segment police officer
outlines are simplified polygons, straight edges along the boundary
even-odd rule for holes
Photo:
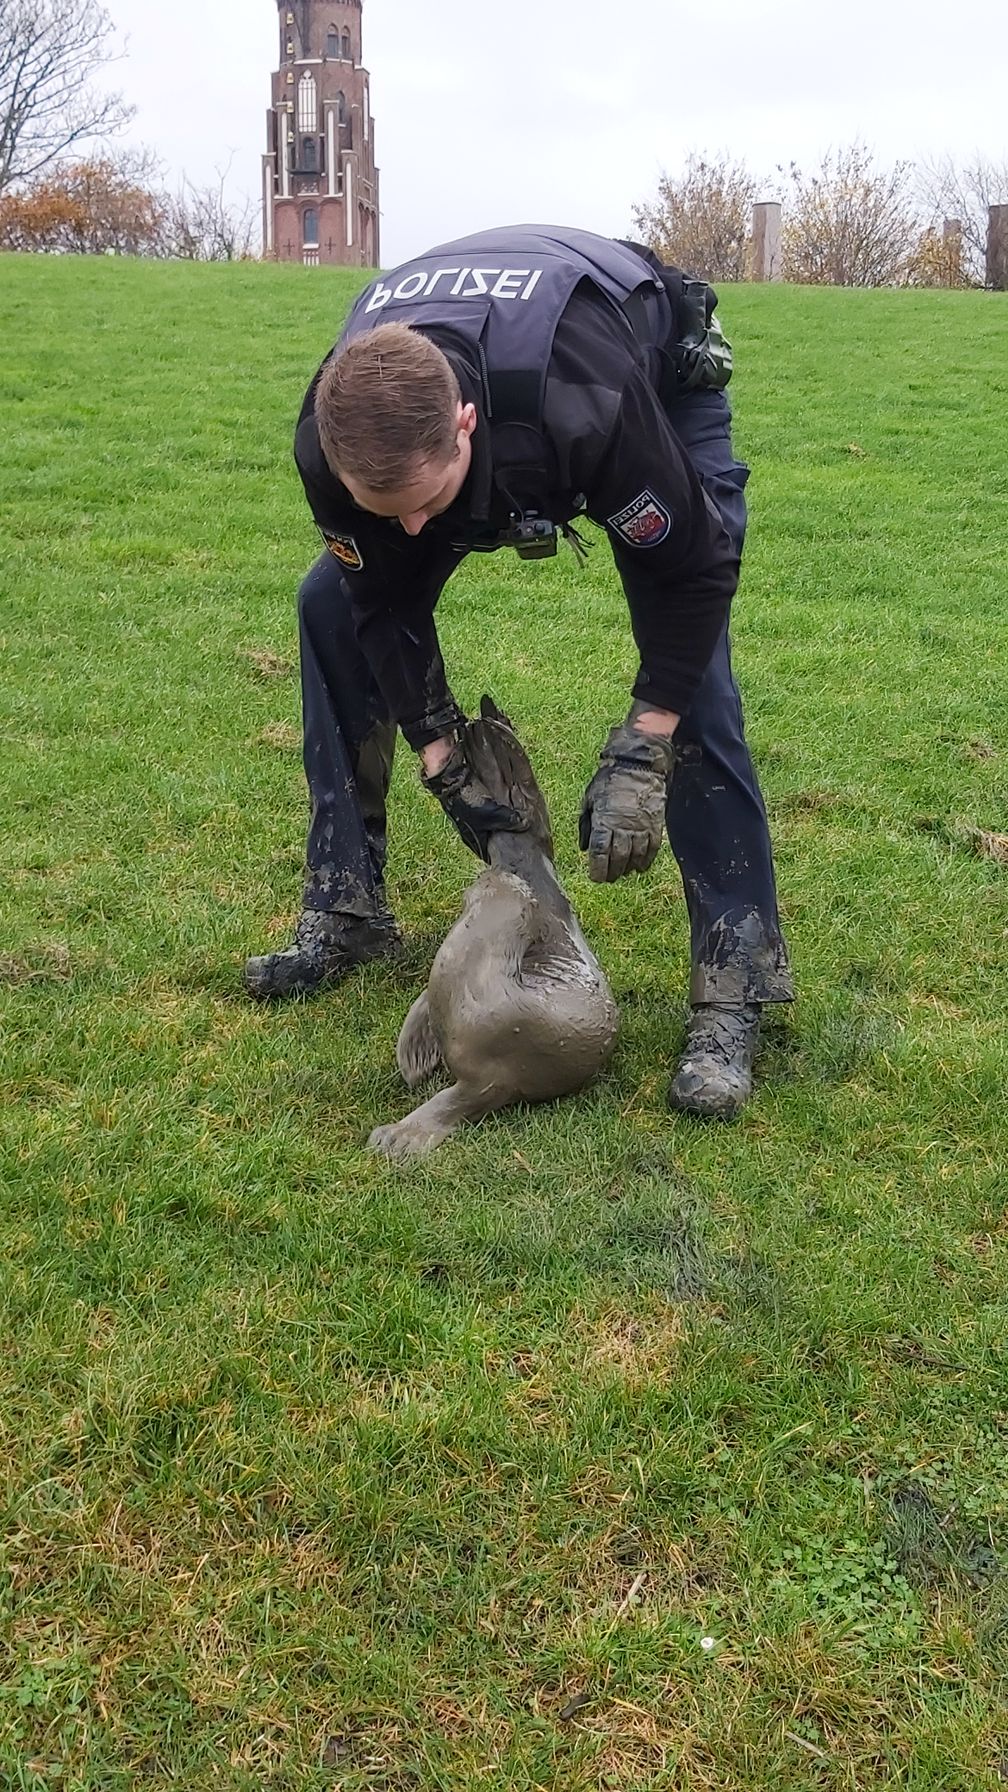
[[[660,265],[646,249],[570,229],[513,226],[453,241],[366,287],[306,395],[296,433],[295,458],[325,549],[300,588],[300,631],[305,767],[311,802],[304,906],[290,947],[246,962],[246,988],[259,999],[315,991],[366,960],[395,952],[400,937],[384,896],[385,801],[397,728],[422,759],[422,779],[470,847],[485,858],[488,833],[520,819],[493,804],[467,764],[457,734],[464,717],[449,689],[433,617],[445,581],[467,553],[510,547],[529,560],[555,551],[558,531],[581,550],[575,519],[584,513],[607,532],[641,661],[626,718],[611,729],[581,806],[580,841],[592,880],[609,881],[650,868],[666,829],[683,878],[691,931],[690,1006],[685,1047],[668,1090],[674,1108],[728,1118],[749,1096],[762,1005],[794,997],[779,921],[766,813],[747,746],[726,633],[745,531],[745,467],[733,457],[724,387],[731,367],[708,286]]]

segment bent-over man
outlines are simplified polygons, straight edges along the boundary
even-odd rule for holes
[[[300,631],[305,767],[311,804],[303,910],[288,948],[246,962],[246,987],[259,999],[311,992],[336,981],[353,966],[396,950],[398,931],[385,899],[386,799],[396,729],[422,759],[422,777],[468,846],[485,857],[488,832],[519,820],[489,802],[458,749],[461,712],[448,685],[433,614],[446,581],[467,553],[511,548],[529,561],[555,551],[558,532],[581,550],[575,519],[584,514],[606,530],[640,658],[626,718],[610,731],[580,810],[580,840],[591,879],[608,882],[651,867],[665,831],[682,873],[692,940],[686,1044],[669,1086],[671,1105],[697,1114],[730,1117],[750,1095],[762,1004],[791,1001],[794,993],[779,922],[767,815],[744,736],[740,699],[729,660],[728,622],[745,532],[745,466],[733,457],[726,394],[731,355],[717,325],[711,288],[659,263],[646,249],[572,229],[522,226],[493,230],[444,245],[369,284],[307,392],[296,433],[296,462],[326,547],[300,588]]]

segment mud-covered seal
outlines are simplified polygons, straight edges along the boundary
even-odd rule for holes
[[[555,872],[549,816],[532,768],[506,716],[485,696],[479,718],[465,725],[462,744],[468,761],[493,797],[516,810],[528,824],[524,832],[497,831],[489,837],[489,866],[466,891],[462,912],[435,956],[426,990],[414,1001],[399,1035],[396,1061],[410,1089],[444,1069],[455,1079],[401,1121],[374,1129],[368,1146],[398,1161],[431,1152],[464,1120],[477,1120],[512,1103],[550,1100],[580,1090],[598,1074],[612,1051],[618,1028],[618,1009],[600,966],[587,943]]]

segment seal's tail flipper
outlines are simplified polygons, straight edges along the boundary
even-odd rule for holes
[[[464,750],[470,766],[498,802],[511,806],[526,820],[530,832],[552,863],[553,847],[548,810],[530,762],[507,716],[485,694],[481,701],[481,716],[467,725],[464,734]]]

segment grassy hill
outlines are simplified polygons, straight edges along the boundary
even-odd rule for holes
[[[575,847],[577,800],[633,674],[632,642],[606,548],[530,568],[502,555],[465,564],[438,611],[454,688],[471,705],[486,688],[511,710],[550,797],[563,875],[622,1003],[622,1042],[605,1080],[575,1102],[487,1121],[404,1175],[365,1154],[367,1131],[410,1105],[394,1074],[394,1034],[474,869],[401,753],[392,798],[390,888],[412,949],[313,1003],[259,1010],[240,993],[242,958],[285,936],[298,904],[306,809],[299,754],[294,592],[318,546],[288,451],[301,394],[356,289],[352,275],[272,267],[211,268],[0,257],[0,679],[2,690],[0,1473],[6,1512],[0,1543],[0,1784],[42,1792],[131,1792],[138,1786],[410,1792],[433,1787],[985,1791],[1008,1780],[1008,1405],[1005,1090],[1008,1074],[1008,708],[1003,548],[1008,534],[1008,313],[1004,296],[741,288],[723,293],[739,451],[752,463],[750,540],[735,620],[735,659],[776,840],[782,907],[802,999],[770,1024],[757,1097],[736,1126],[711,1129],[666,1112],[663,1091],[681,1034],[688,943],[675,861],[611,889],[588,885]]]

